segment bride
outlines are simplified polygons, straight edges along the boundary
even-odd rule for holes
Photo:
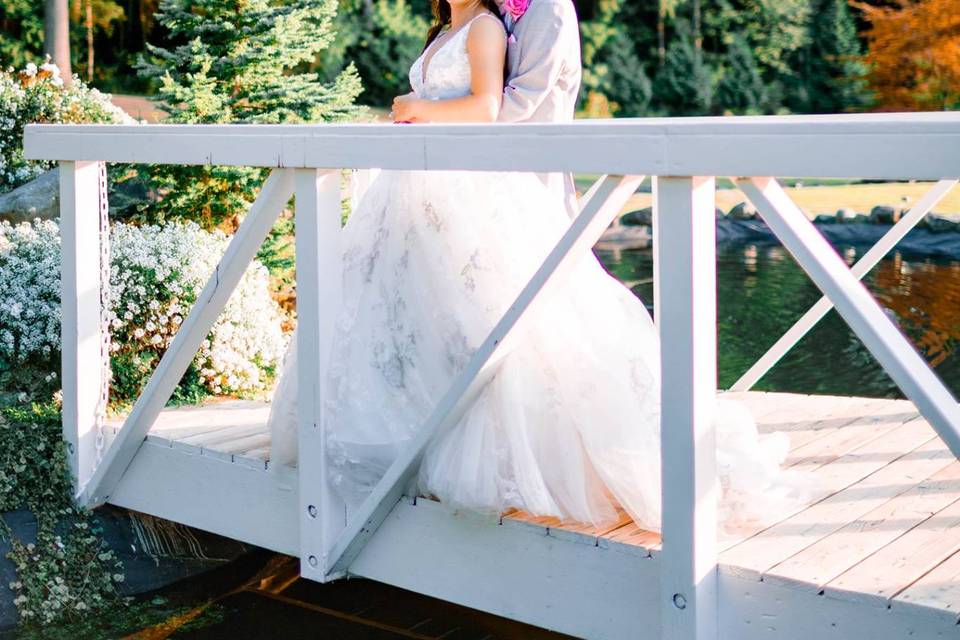
[[[348,505],[356,506],[370,492],[569,225],[561,195],[550,190],[533,174],[461,172],[383,171],[371,185],[343,229],[343,301],[326,376],[323,411],[334,484]],[[589,254],[578,264],[560,290],[529,311],[535,315],[497,371],[455,427],[436,437],[425,453],[419,474],[420,492],[456,506],[494,512],[514,508],[597,525],[615,520],[621,507],[643,528],[660,528],[660,424],[659,349],[657,332],[645,307]],[[439,0],[441,22],[431,30],[425,49],[409,70],[413,92],[393,103],[397,122],[495,122],[503,92],[506,34],[493,0]],[[748,413],[737,403],[718,403],[718,462],[723,488],[723,516],[727,522],[762,516],[778,498],[779,466],[786,452],[785,438],[760,438]],[[270,413],[274,463],[294,463],[296,458],[296,345],[292,345]]]

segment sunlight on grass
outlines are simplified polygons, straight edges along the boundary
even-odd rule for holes
[[[806,186],[801,188],[789,187],[785,189],[792,199],[810,215],[833,214],[840,208],[849,208],[859,213],[868,214],[875,205],[890,205],[902,207],[909,207],[916,203],[934,183],[926,182],[910,183],[857,184],[828,186]],[[717,192],[717,206],[725,212],[746,199],[740,191],[732,188],[720,188]],[[960,215],[960,188],[954,188],[934,209],[935,213]],[[648,193],[637,193],[628,203],[623,212],[635,210],[652,205],[652,195]]]

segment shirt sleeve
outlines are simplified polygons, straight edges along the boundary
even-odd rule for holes
[[[527,23],[524,30],[521,54],[512,76],[505,86],[502,105],[498,118],[499,122],[521,122],[529,119],[545,99],[550,89],[557,81],[563,69],[565,40],[563,9],[560,2],[542,1],[533,3],[521,20]]]

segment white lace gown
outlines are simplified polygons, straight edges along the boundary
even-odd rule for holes
[[[534,174],[384,171],[374,180],[343,230],[343,308],[337,323],[322,409],[336,487],[350,506],[360,504],[425,419],[570,223],[560,195],[548,191]],[[537,514],[597,524],[614,520],[619,504],[643,527],[657,529],[660,523],[659,350],[657,332],[644,305],[588,254],[552,297],[532,310],[532,322],[457,425],[431,442],[420,467],[420,491],[457,507],[496,512],[515,507]],[[760,438],[748,412],[733,402],[718,406],[718,461],[724,489],[723,516],[728,521],[761,517],[788,492],[778,469],[786,451],[786,438]],[[469,93],[470,70],[466,48],[468,27],[450,36],[436,51],[423,78],[423,57],[413,64],[409,78],[418,97],[449,99]],[[296,371],[294,347],[288,356],[271,410],[274,464],[296,461]]]

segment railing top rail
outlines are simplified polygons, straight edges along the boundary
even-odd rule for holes
[[[960,113],[921,113],[589,120],[565,124],[480,124],[399,126],[388,124],[247,125],[28,125],[25,134],[25,155],[30,159],[311,168],[379,168],[400,169],[546,171],[666,175],[702,175],[895,178],[939,179],[960,174]]]

